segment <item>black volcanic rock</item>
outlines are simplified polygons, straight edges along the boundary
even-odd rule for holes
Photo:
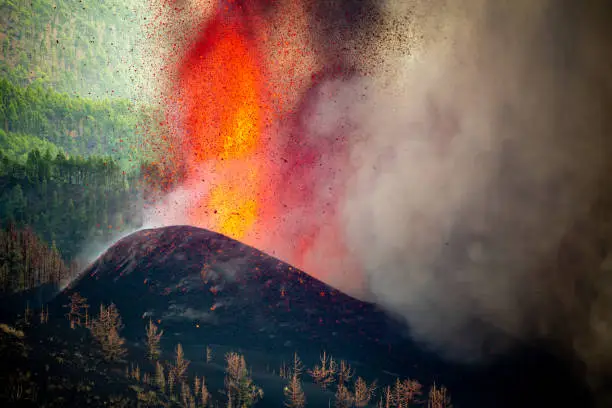
[[[78,281],[73,282],[70,288],[88,298],[90,304],[115,302],[128,328],[135,321],[139,331],[149,316],[160,323],[162,327],[181,332],[181,341],[187,342],[190,335],[197,335],[199,343],[204,335],[207,342],[268,350],[288,349],[291,353],[307,345],[317,344],[330,351],[341,353],[348,347],[365,349],[366,355],[370,358],[373,344],[387,350],[396,344],[405,342],[386,315],[373,305],[356,300],[300,271],[257,250],[212,232],[185,226],[140,231],[119,241],[89,267]],[[245,342],[244,333],[248,333],[248,342]]]
[[[289,362],[294,351],[298,352],[307,365],[312,366],[323,349],[338,358],[347,360],[356,368],[359,375],[385,383],[394,381],[392,374],[416,379],[428,385],[434,382],[449,386],[456,407],[529,407],[552,406],[561,407],[590,407],[589,396],[582,384],[572,375],[573,364],[554,358],[540,346],[528,347],[502,359],[492,366],[465,367],[442,362],[436,355],[417,346],[407,336],[407,329],[374,305],[357,300],[266,254],[216,233],[188,226],[176,226],[140,231],[118,241],[101,256],[52,303],[56,310],[66,303],[66,295],[75,291],[86,297],[94,312],[99,303],[116,303],[125,324],[123,334],[132,345],[143,343],[146,324],[150,316],[164,330],[163,347],[168,352],[179,342],[184,346],[188,359],[201,361],[206,345],[216,345],[218,350],[242,350],[254,374],[266,364],[277,370],[282,360]],[[282,384],[266,390],[265,406],[282,406]],[[324,394],[319,401],[326,406],[331,395]],[[311,396],[309,406],[320,406]],[[222,376],[216,385],[222,388]],[[257,355],[262,357],[258,368]]]

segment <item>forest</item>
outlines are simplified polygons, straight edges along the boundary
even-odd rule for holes
[[[10,293],[28,290],[47,283],[58,285],[65,279],[69,278],[73,271],[63,262],[59,253],[55,246],[48,248],[46,244],[38,238],[36,234],[29,228],[18,230],[14,224],[8,224],[6,229],[0,230],[0,274],[0,293]]]
[[[97,100],[79,97],[72,97],[65,93],[59,93],[37,81],[24,87],[17,86],[5,78],[0,78],[0,146],[6,154],[22,160],[27,156],[28,151],[37,148],[42,151],[50,149],[56,153],[58,147],[70,155],[109,155],[128,163],[129,160],[136,160],[137,144],[136,126],[139,120],[144,118],[142,110],[138,113],[132,103],[127,100],[118,98]]]
[[[138,173],[126,174],[113,159],[94,156],[86,158],[80,157],[69,157],[59,154],[54,157],[48,152],[42,154],[37,150],[29,152],[25,163],[21,163],[0,154],[0,216],[5,225],[10,222],[20,227],[28,226],[38,233],[42,239],[57,246],[64,260],[72,260],[93,240],[102,241],[110,239],[112,232],[139,225],[142,214],[138,207],[140,200],[140,191],[138,187]]]
[[[157,172],[143,141],[144,129],[157,122],[155,109],[143,101],[138,88],[141,77],[138,41],[142,38],[142,2],[110,0],[100,1],[0,0],[0,120],[0,288],[5,293],[30,289],[38,284],[57,281],[73,269],[72,265],[96,245],[102,245],[121,233],[141,226],[146,172]],[[36,267],[38,260],[25,267],[16,265],[26,259],[47,258],[56,263],[52,273]]]
[[[101,1],[31,0],[0,0],[0,26],[4,27],[0,35],[0,75],[18,86],[25,86],[37,80],[58,91],[99,98],[112,96],[130,98],[136,94],[141,74],[138,41],[142,38],[141,31],[142,7],[147,2],[110,0]]]

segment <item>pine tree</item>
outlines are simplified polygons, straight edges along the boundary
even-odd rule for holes
[[[338,384],[337,390],[335,394],[334,406],[337,408],[352,408],[354,398],[352,394],[344,384]]]
[[[304,367],[302,362],[297,353],[298,352],[294,352],[294,357],[293,362],[292,373],[291,371],[292,376],[297,375],[298,378],[301,378],[303,371]]]
[[[230,396],[233,394],[237,394],[242,378],[247,375],[246,368],[243,363],[243,360],[239,354],[232,352],[226,354],[226,370],[225,385],[227,392],[228,398],[228,402],[231,401]]]
[[[150,318],[146,331],[147,337],[147,355],[150,360],[155,360],[159,358],[160,352],[160,348],[159,346],[161,337],[163,333],[163,330],[158,332],[158,328]]]
[[[226,408],[240,408],[236,405],[234,405],[234,399],[232,393],[232,389],[228,389],[227,392],[227,396],[228,400],[227,403]]]
[[[199,394],[202,407],[203,408],[207,407],[209,403],[210,399],[210,395],[206,385],[205,379],[203,376],[201,383],[200,393]]]
[[[316,365],[313,370],[309,370],[309,374],[312,376],[314,381],[324,389],[325,389],[333,383],[335,379],[334,377],[337,369],[336,361],[332,358],[327,356],[325,350],[320,358],[321,365]]]
[[[384,390],[379,401],[378,406],[378,408],[392,408],[393,399],[393,395],[392,390],[390,386],[387,386]]]
[[[303,408],[306,402],[305,395],[302,388],[300,379],[303,369],[303,365],[297,353],[294,353],[294,360],[289,383],[284,389],[285,401],[285,406],[289,408]]]
[[[156,364],[156,381],[155,379],[156,384],[163,393],[165,390],[166,382],[164,374],[164,370],[162,364],[158,361]]]
[[[376,381],[369,385],[367,383],[363,378],[360,377],[359,376],[355,382],[354,389],[354,403],[355,407],[360,408],[366,407],[370,401],[376,387]]]
[[[418,381],[414,380],[407,379],[403,380],[397,379],[395,384],[391,391],[391,399],[392,403],[399,407],[408,407],[418,396],[422,394],[422,385]]]
[[[263,390],[254,384],[247,369],[244,357],[234,352],[226,353],[226,376],[225,380],[226,392],[228,396],[228,404],[234,404],[238,407],[249,407],[255,404],[259,399],[263,398]]]
[[[117,328],[113,326],[106,337],[106,341],[103,345],[103,349],[106,357],[109,361],[115,361],[119,360],[124,357],[127,353],[127,351],[124,347],[125,339],[120,336]]]
[[[191,405],[190,403],[192,399],[191,392],[191,391],[187,382],[182,382],[181,385],[181,392],[180,390],[181,396],[181,400],[183,404],[184,407],[188,407]]]
[[[185,381],[187,375],[187,371],[190,361],[185,359],[183,349],[181,344],[179,343],[176,348],[175,353],[176,354],[174,367],[173,365],[172,369],[173,375],[175,380],[179,383],[181,383]]]
[[[141,375],[139,366],[138,363],[134,369],[133,368],[132,374],[132,378],[136,380],[136,381],[140,381]]]
[[[67,316],[72,326],[81,324],[81,319],[84,315],[83,312],[87,310],[89,306],[87,303],[87,299],[81,296],[78,292],[74,292],[70,297],[70,303],[63,306],[70,309],[69,310],[66,316]]]
[[[123,327],[119,313],[114,303],[107,307],[101,303],[100,308],[100,312],[97,319],[92,322],[91,329],[92,334],[101,347],[105,358],[110,361],[115,361],[121,359],[126,353],[124,346],[125,340],[120,336],[119,332]]]
[[[339,365],[337,374],[338,378],[338,384],[344,384],[351,380],[354,374],[354,372],[351,367],[346,361],[342,360],[341,360]]]
[[[303,408],[306,402],[304,393],[301,384],[299,377],[294,372],[289,383],[284,389],[285,401],[285,406],[289,408]]]
[[[198,396],[201,389],[201,385],[200,378],[196,375],[194,379],[194,386],[193,391],[194,389],[194,394],[196,397]]]
[[[172,396],[174,391],[175,379],[172,369],[168,371],[168,375],[167,382],[169,395]]]
[[[439,387],[435,384],[430,388],[427,408],[452,408],[450,396],[446,387],[443,386]]]

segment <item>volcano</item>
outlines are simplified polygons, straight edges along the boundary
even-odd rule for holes
[[[560,401],[555,406],[589,406],[589,395],[573,375],[572,365],[533,347],[527,347],[488,366],[462,366],[449,363],[410,340],[408,328],[374,304],[357,300],[295,268],[253,248],[215,232],[188,226],[175,226],[139,231],[118,241],[85,270],[82,275],[51,302],[50,307],[56,310],[66,303],[66,296],[76,291],[86,298],[94,311],[99,303],[115,303],[125,324],[122,334],[132,346],[144,349],[145,326],[151,318],[163,329],[162,348],[169,356],[176,344],[181,343],[192,364],[191,368],[206,376],[210,387],[223,388],[223,365],[204,364],[207,346],[221,356],[228,351],[241,351],[252,369],[255,382],[261,384],[266,396],[257,406],[282,406],[284,381],[277,376],[273,379],[269,372],[291,359],[294,352],[298,353],[307,366],[313,367],[322,351],[349,362],[361,376],[371,381],[377,378],[380,385],[393,383],[397,377],[417,379],[424,384],[445,384],[451,392],[455,407],[479,407],[542,406],[543,402]],[[304,386],[309,406],[326,406],[334,396],[332,391],[324,391],[309,382],[306,374]]]
[[[168,332],[180,332],[181,343],[201,342],[203,335],[208,343],[222,343],[228,346],[277,351],[285,349],[290,352],[318,343],[330,352],[341,353],[347,349],[347,343],[363,358],[372,358],[372,346],[384,351],[384,355],[403,342],[393,322],[376,306],[356,300],[298,270],[259,251],[217,233],[193,227],[179,226],[141,231],[119,241],[95,261],[68,290],[78,292],[89,299],[90,304],[114,302],[120,310],[127,327],[136,322],[139,330],[143,319],[153,318]],[[248,333],[248,342],[244,341],[244,333]]]

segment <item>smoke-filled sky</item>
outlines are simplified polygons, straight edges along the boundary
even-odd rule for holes
[[[193,224],[226,233],[276,256],[353,295],[375,301],[408,322],[414,338],[450,357],[468,361],[506,350],[510,339],[552,338],[575,350],[595,375],[609,369],[612,359],[612,219],[611,170],[612,92],[611,11],[607,1],[518,0],[510,1],[474,0],[459,2],[440,0],[331,1],[297,0],[225,2],[195,0],[159,5],[164,31],[155,26],[163,44],[162,96],[179,153],[168,156],[187,164],[187,181],[165,197],[150,214],[150,225]]]

